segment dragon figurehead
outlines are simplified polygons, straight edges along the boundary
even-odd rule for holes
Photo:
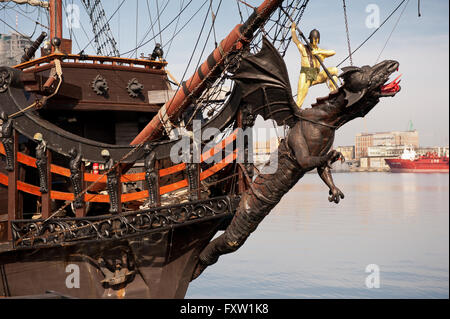
[[[352,66],[343,68],[340,77],[344,80],[344,84],[339,89],[339,91],[345,93],[345,97],[346,103],[343,111],[346,115],[347,122],[358,117],[363,117],[373,109],[378,103],[382,97],[393,97],[401,90],[399,76],[393,82],[387,83],[391,75],[399,69],[399,62],[391,60],[386,60],[371,67],[369,66],[358,67]]]
[[[391,75],[398,70],[399,63],[395,61],[384,61],[373,66],[353,67],[345,67],[340,77],[345,81],[343,85],[326,97],[318,99],[317,103],[306,109],[299,109],[292,96],[287,69],[282,57],[269,41],[264,37],[262,50],[255,55],[249,54],[243,58],[233,78],[241,89],[241,102],[253,116],[260,115],[265,119],[275,120],[278,125],[286,125],[290,127],[286,137],[280,144],[277,154],[278,158],[276,171],[272,174],[265,174],[264,167],[251,184],[249,189],[242,194],[240,202],[232,221],[223,234],[208,244],[199,255],[199,261],[193,273],[192,279],[196,278],[209,266],[215,263],[221,255],[231,253],[241,247],[250,235],[290,189],[309,171],[316,169],[320,177],[329,188],[329,201],[338,204],[345,196],[335,185],[331,175],[331,165],[343,156],[332,148],[336,129],[358,117],[363,117],[379,103],[381,97],[395,96],[400,90],[399,76],[392,83],[387,83]]]

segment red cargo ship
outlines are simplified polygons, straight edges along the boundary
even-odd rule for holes
[[[428,153],[423,156],[417,156],[414,150],[406,148],[400,159],[384,159],[390,168],[393,173],[449,173],[449,156],[441,156],[436,153]]]

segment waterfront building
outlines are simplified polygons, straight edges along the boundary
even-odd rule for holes
[[[419,135],[417,130],[403,132],[399,131],[386,132],[374,133],[361,133],[356,136],[355,151],[355,158],[358,159],[369,156],[368,152],[370,147],[386,147],[411,146],[415,148],[419,148]]]
[[[0,34],[0,66],[13,66],[19,64],[24,53],[25,49],[32,45],[32,41],[27,37],[25,37],[17,33],[13,33],[9,34]]]

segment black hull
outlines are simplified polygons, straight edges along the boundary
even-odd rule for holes
[[[53,291],[63,295],[78,298],[184,298],[199,254],[219,229],[221,224],[229,218],[219,217],[214,219],[204,220],[182,226],[116,241],[105,241],[92,242],[67,246],[21,250],[13,250],[0,253],[0,267],[1,275],[0,296],[15,297],[34,295],[42,295],[49,291]],[[119,260],[125,255],[129,258],[127,262],[133,264],[129,270],[133,273],[122,284],[114,285],[104,282],[108,271],[99,264],[99,258],[109,261]],[[68,288],[66,280],[74,284],[71,275],[75,274],[72,264],[78,266],[80,275],[79,288]]]
[[[0,297],[20,297],[42,295],[49,291],[66,296],[85,299],[108,298],[142,298],[175,299],[184,298],[200,253],[218,231],[226,228],[234,214],[239,198],[219,197],[211,199],[158,208],[151,210],[87,218],[63,219],[52,219],[48,221],[14,221],[12,225],[13,233],[13,247],[0,253]]]

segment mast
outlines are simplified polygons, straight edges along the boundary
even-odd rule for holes
[[[195,98],[199,97],[206,88],[206,80],[219,75],[221,71],[219,66],[223,65],[226,57],[232,50],[241,50],[245,44],[251,41],[253,37],[253,33],[264,23],[277,8],[282,4],[283,0],[265,0],[253,13],[244,24],[238,25],[232,31],[219,45],[191,78],[182,84],[182,88],[177,91],[176,95],[161,108],[158,113],[138,135],[130,144],[135,145],[155,139],[161,136],[164,126],[167,126],[178,117],[185,108],[190,105]]]
[[[62,39],[62,0],[50,0],[49,2],[50,8],[49,6],[50,20],[50,39],[53,39],[55,37]]]

